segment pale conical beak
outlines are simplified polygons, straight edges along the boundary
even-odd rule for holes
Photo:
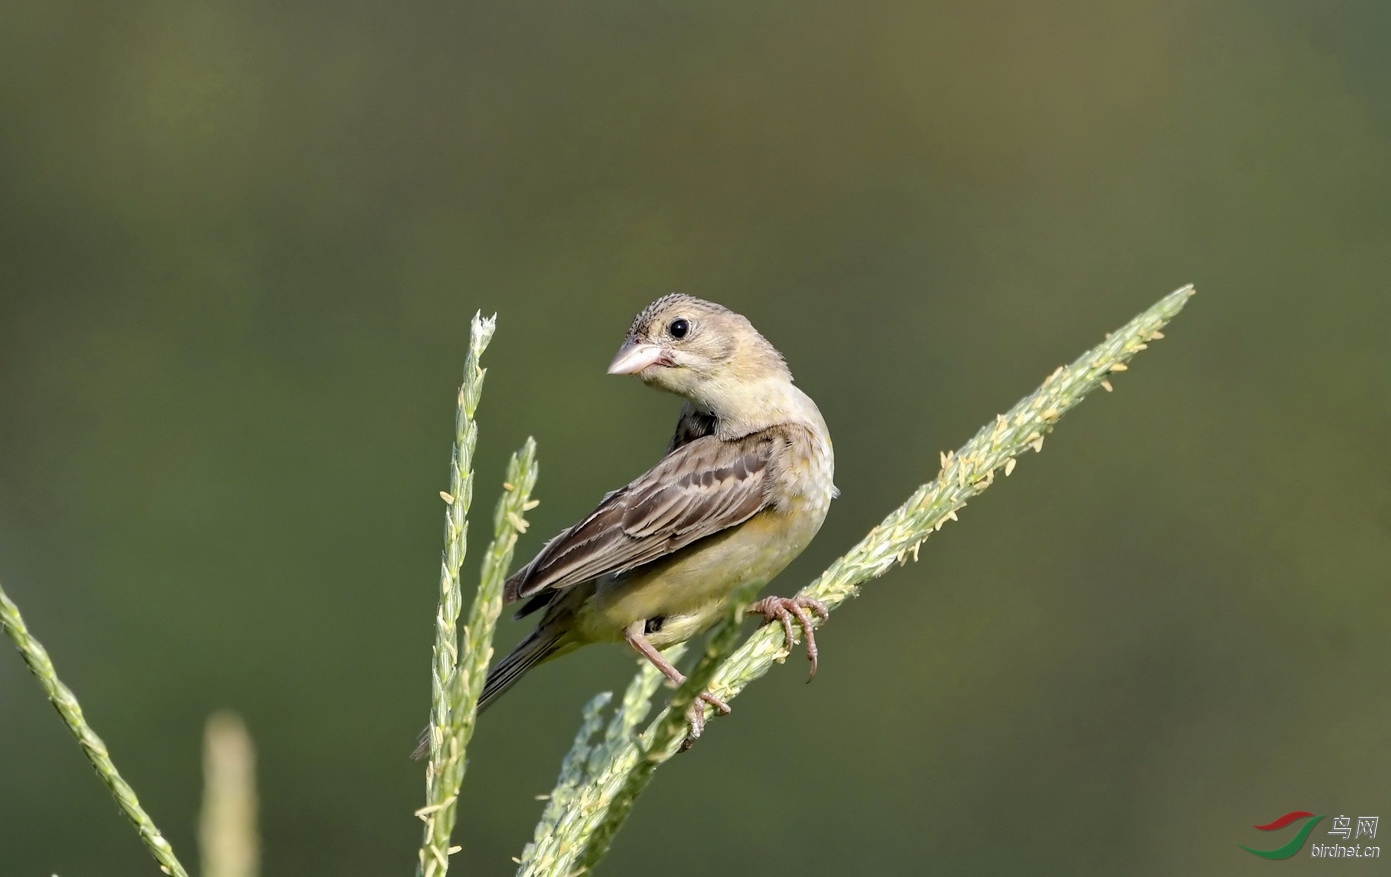
[[[635,374],[663,359],[665,351],[658,345],[629,340],[621,346],[608,368],[608,374],[615,375]]]

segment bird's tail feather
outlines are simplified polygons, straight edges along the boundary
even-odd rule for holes
[[[548,659],[574,648],[577,644],[567,640],[565,629],[556,626],[535,630],[517,645],[512,651],[490,668],[478,701],[477,713],[481,714],[489,705],[509,689],[531,668]],[[430,743],[429,734],[431,730],[427,726],[411,756],[418,761],[429,753]]]
[[[537,629],[516,646],[513,650],[489,670],[478,704],[478,710],[480,714],[494,701],[514,685],[525,673],[538,664],[574,647],[573,643],[567,642],[567,630],[557,626]]]

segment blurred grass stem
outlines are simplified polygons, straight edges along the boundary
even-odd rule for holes
[[[202,864],[200,877],[258,877],[260,862],[260,845],[257,830],[257,798],[255,776],[255,749],[243,720],[234,712],[222,711],[210,717],[206,726],[204,742],[204,798],[199,823],[199,834]]]

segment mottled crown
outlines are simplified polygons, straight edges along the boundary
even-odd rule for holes
[[[738,316],[735,312],[719,304],[681,293],[669,293],[652,302],[636,315],[627,333],[631,336],[639,334],[643,328],[662,317],[669,312],[681,311],[690,316],[700,316],[716,314]]]

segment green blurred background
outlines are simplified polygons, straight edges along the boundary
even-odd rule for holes
[[[506,455],[530,433],[540,442],[539,506],[523,555],[658,457],[678,403],[603,370],[636,310],[675,289],[740,309],[780,348],[831,424],[842,493],[817,541],[776,585],[791,592],[861,536],[985,421],[1162,294],[1193,281],[1200,293],[1157,345],[952,525],[830,621],[814,686],[798,658],[755,687],[694,751],[663,769],[601,871],[606,874],[1156,874],[1371,873],[1380,863],[1257,860],[1235,845],[1278,846],[1251,826],[1292,810],[1391,817],[1391,364],[1391,53],[1391,6],[1366,2],[761,3],[128,3],[7,5],[0,46],[0,575],[154,816],[192,865],[202,723],[217,707],[242,711],[259,747],[267,875],[409,873],[419,838],[422,768],[405,759],[424,720],[453,399],[474,310],[500,314],[481,419],[477,507],[490,509]],[[153,866],[17,658],[0,653],[0,872],[147,875]],[[594,648],[534,673],[479,724],[457,832],[465,873],[505,874],[530,832],[588,697],[627,679],[634,661],[619,648]],[[506,621],[501,648],[527,628]]]

